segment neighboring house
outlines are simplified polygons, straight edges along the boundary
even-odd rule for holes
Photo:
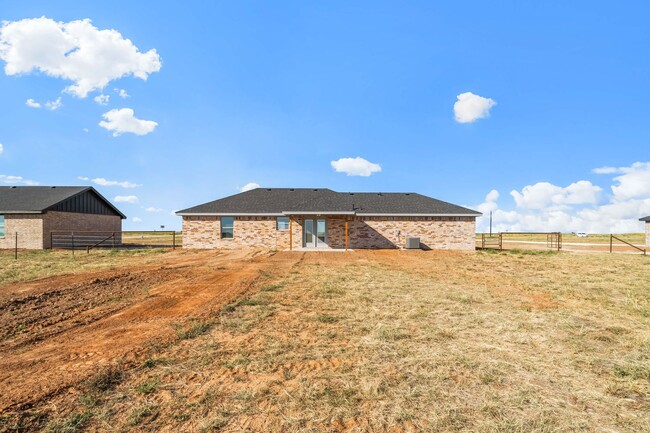
[[[647,216],[643,218],[640,218],[640,222],[641,221],[645,222],[646,245],[650,247],[650,216]]]
[[[218,248],[231,249],[250,246],[258,246],[284,250],[306,248],[343,249],[372,248],[376,249],[405,248],[407,237],[419,237],[423,249],[475,250],[475,220],[481,213],[415,193],[340,193],[328,189],[258,188],[177,212],[183,219],[183,247],[188,248]]]
[[[122,221],[126,216],[122,213],[92,187],[52,186],[2,186],[0,190],[0,248],[14,248],[16,233],[18,234],[18,248],[37,249],[50,248],[51,232],[63,231],[68,232],[120,232]]]

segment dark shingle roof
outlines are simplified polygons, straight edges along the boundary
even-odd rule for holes
[[[438,200],[416,193],[342,193],[333,191],[329,189],[289,188],[259,188],[176,212],[180,215],[210,214],[214,215],[225,214],[273,214],[310,212],[353,214],[440,215],[481,215],[480,213],[460,206]]]
[[[82,186],[0,186],[0,214],[41,213],[72,197],[87,191],[94,193],[99,199],[103,201],[118,214],[123,218],[127,218],[122,213],[92,187]]]
[[[645,217],[638,219],[641,221],[650,222],[650,216]]]

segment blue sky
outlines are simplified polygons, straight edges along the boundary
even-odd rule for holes
[[[129,216],[125,229],[180,228],[180,219],[169,212],[238,192],[247,183],[269,187],[327,187],[342,191],[413,191],[493,213],[499,230],[536,229],[609,232],[642,231],[638,218],[650,214],[650,154],[648,150],[650,103],[650,4],[646,2],[478,2],[155,2],[71,2],[50,0],[26,2],[0,1],[0,19],[5,20],[0,35],[0,142],[0,183],[56,185],[92,184],[108,198],[135,196],[138,202],[115,203]],[[6,68],[47,64],[53,37],[37,37],[49,21],[31,21],[42,16],[69,33],[68,22],[90,19],[81,38],[88,55],[80,65],[48,63],[65,73],[39,68],[13,73]],[[149,60],[121,57],[119,50],[93,50],[93,30],[115,29]],[[332,161],[359,157],[381,167],[364,177],[334,170]],[[455,118],[454,104],[469,91],[479,106],[464,123]],[[128,71],[146,70],[146,80],[96,66],[116,56],[113,63],[141,62]],[[103,75],[109,78],[105,87],[91,87],[86,96],[68,87]],[[93,100],[100,95],[110,96],[105,106]],[[116,89],[124,89],[129,96],[122,99]],[[27,28],[34,37],[20,39]],[[102,128],[101,120],[119,130]],[[129,186],[109,185],[101,179]]]

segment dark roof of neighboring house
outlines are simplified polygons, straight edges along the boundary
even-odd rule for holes
[[[257,188],[251,190],[183,210],[175,212],[179,215],[243,215],[266,214],[276,215],[309,213],[363,215],[451,215],[480,216],[482,213],[415,193],[344,193],[322,188]]]
[[[650,222],[650,216],[647,216],[645,217],[638,219],[641,221]]]
[[[51,210],[61,204],[81,194],[88,193],[93,195],[102,202],[123,219],[127,217],[122,213],[105,198],[92,187],[82,186],[0,186],[0,214],[13,214],[34,213],[39,214]]]

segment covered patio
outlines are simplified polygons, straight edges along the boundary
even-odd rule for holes
[[[321,251],[325,250],[338,251],[348,251],[350,248],[350,229],[351,221],[355,214],[353,211],[346,212],[283,212],[289,219],[289,250],[306,251]]]

